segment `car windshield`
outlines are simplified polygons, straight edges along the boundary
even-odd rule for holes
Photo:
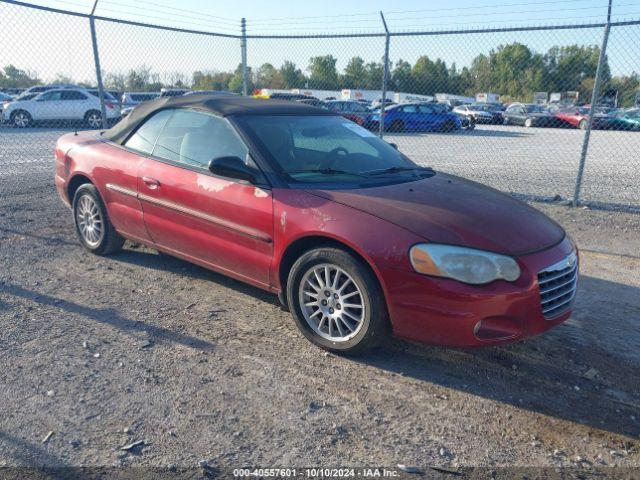
[[[418,166],[393,147],[379,138],[373,133],[342,117],[313,115],[298,116],[281,115],[277,116],[244,116],[244,125],[257,139],[279,167],[281,172],[293,183],[318,183],[341,184],[354,182],[359,184],[386,181],[393,177],[392,181],[408,181],[432,171]]]

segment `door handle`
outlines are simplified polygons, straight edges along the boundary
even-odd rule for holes
[[[149,189],[156,189],[160,186],[160,182],[158,180],[148,177],[142,177],[142,180]]]

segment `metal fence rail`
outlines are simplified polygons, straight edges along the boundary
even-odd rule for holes
[[[366,124],[417,162],[486,183],[507,192],[542,199],[553,198],[612,207],[640,208],[640,117],[634,109],[640,93],[640,52],[634,47],[640,39],[640,20],[612,22],[610,14],[597,23],[405,32],[389,31],[382,15],[380,33],[285,35],[251,34],[251,20],[240,20],[238,35],[155,25],[94,15],[32,5],[14,0],[0,0],[0,14],[7,26],[0,38],[0,90],[54,82],[73,83],[96,88],[103,128],[108,122],[109,92],[150,92],[164,87],[200,90],[231,90],[248,96],[256,89],[291,90],[348,99],[345,110],[353,109],[355,97],[364,93],[407,103],[433,98],[454,107],[480,93],[499,93],[503,102],[530,104],[541,97],[539,92],[577,92],[579,102],[587,104],[582,110],[563,108],[550,115],[536,115],[535,108],[526,106],[524,116],[467,111],[427,113],[431,104],[421,104],[401,118],[394,109],[382,109],[379,117],[359,110],[342,112],[349,118]],[[12,118],[5,115],[5,124],[0,127],[0,197],[51,186],[52,147],[57,137],[72,128],[87,128],[72,122],[58,122],[22,129],[11,125]],[[607,100],[618,105],[614,113],[603,113],[598,106]],[[413,112],[424,123],[409,125]],[[442,119],[456,117],[453,126]]]

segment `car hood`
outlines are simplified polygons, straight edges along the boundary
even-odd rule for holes
[[[308,190],[313,194],[373,215],[406,229],[433,243],[451,244],[516,256],[535,252],[552,246],[560,242],[565,236],[564,230],[559,225],[537,210],[501,192],[474,182],[446,174],[438,173],[431,177],[412,182],[375,187],[346,190]]]

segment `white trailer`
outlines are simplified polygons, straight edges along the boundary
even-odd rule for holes
[[[477,93],[475,98],[476,102],[483,103],[499,103],[500,101],[500,95],[495,93]]]
[[[320,100],[333,99],[341,99],[341,91],[312,89],[293,89],[289,92],[291,93],[314,97]]]
[[[401,92],[396,92],[392,98],[395,103],[406,103],[427,102],[431,102],[435,99],[433,96],[416,94]]]
[[[444,93],[436,93],[435,98],[438,103],[446,104],[453,107],[465,104],[470,104],[475,102],[475,98],[459,95]]]

